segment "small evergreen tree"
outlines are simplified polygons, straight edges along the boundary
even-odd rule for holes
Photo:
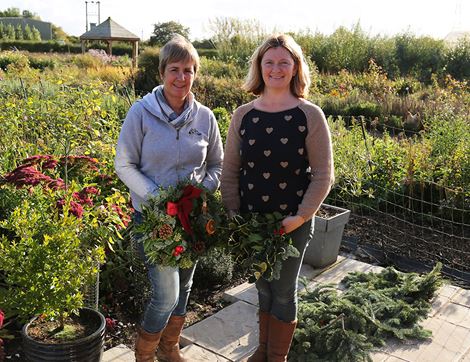
[[[23,40],[23,30],[21,24],[18,24],[15,28],[15,39],[18,40]]]
[[[15,30],[11,23],[6,26],[6,29],[4,39],[7,40],[14,40],[15,38]]]
[[[38,29],[33,26],[32,33],[32,40],[40,41],[41,39],[41,35]]]
[[[24,32],[24,40],[33,40],[33,35],[30,27],[28,23],[25,27]]]

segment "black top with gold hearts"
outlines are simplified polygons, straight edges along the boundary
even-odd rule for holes
[[[240,152],[241,162],[239,185],[240,191],[240,211],[271,212],[278,211],[285,215],[295,214],[310,181],[310,171],[305,146],[305,142],[308,131],[306,116],[300,107],[273,113],[253,109],[246,114],[242,120],[239,132],[242,139]]]

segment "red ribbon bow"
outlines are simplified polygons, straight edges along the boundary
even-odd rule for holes
[[[199,197],[202,191],[201,189],[197,188],[192,185],[188,185],[184,188],[182,197],[176,203],[172,202],[167,202],[167,214],[171,216],[178,215],[180,221],[184,229],[190,236],[194,235],[189,221],[189,215],[192,210],[193,206],[192,200]]]

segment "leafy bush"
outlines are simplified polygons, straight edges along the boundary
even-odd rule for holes
[[[218,78],[210,76],[205,76],[203,75],[196,78],[193,88],[193,92],[194,92],[198,101],[212,109],[219,107],[222,107],[230,111],[234,110],[237,107],[253,99],[253,96],[249,94],[241,88],[242,84],[242,80],[238,79],[222,78]]]
[[[204,256],[199,259],[195,273],[194,282],[196,288],[204,289],[213,287],[219,285],[226,285],[231,281],[234,267],[234,262],[231,256],[221,249],[212,249],[207,256]]]
[[[212,110],[217,120],[222,140],[223,145],[225,145],[229,126],[231,120],[231,116],[227,110],[222,107],[218,107]]]
[[[470,39],[465,39],[458,42],[456,46],[452,47],[447,51],[446,58],[445,62],[446,62],[445,70],[453,77],[458,80],[470,79]]]
[[[92,220],[85,215],[81,218],[74,216],[67,205],[60,212],[56,203],[58,197],[64,197],[71,201],[71,193],[59,195],[53,192],[46,193],[40,188],[33,188],[13,211],[0,222],[1,227],[10,235],[0,234],[0,265],[5,277],[6,288],[0,289],[0,303],[4,308],[24,321],[32,316],[41,314],[49,319],[58,318],[62,324],[67,316],[78,311],[83,304],[83,288],[92,281],[98,270],[98,266],[104,255],[102,247],[81,239],[80,233]]]
[[[159,73],[159,48],[148,48],[140,54],[138,60],[138,70],[135,81],[135,88],[137,93],[144,94],[150,92],[154,87],[158,85],[161,81]]]

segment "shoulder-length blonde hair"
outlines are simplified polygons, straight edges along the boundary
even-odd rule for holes
[[[261,61],[265,53],[271,48],[284,47],[291,55],[297,68],[297,70],[290,83],[290,89],[293,95],[300,98],[306,98],[310,84],[309,68],[303,55],[301,48],[290,35],[282,34],[275,34],[270,36],[256,49],[251,58],[251,62],[248,74],[243,87],[245,90],[257,95],[259,95],[263,93],[265,86],[261,71]]]
[[[194,73],[196,74],[198,70],[200,63],[199,55],[193,45],[187,39],[180,35],[177,34],[172,37],[172,39],[165,44],[160,50],[159,57],[159,69],[160,75],[163,75],[166,67],[169,63],[173,63],[181,61],[190,62],[194,62]]]

